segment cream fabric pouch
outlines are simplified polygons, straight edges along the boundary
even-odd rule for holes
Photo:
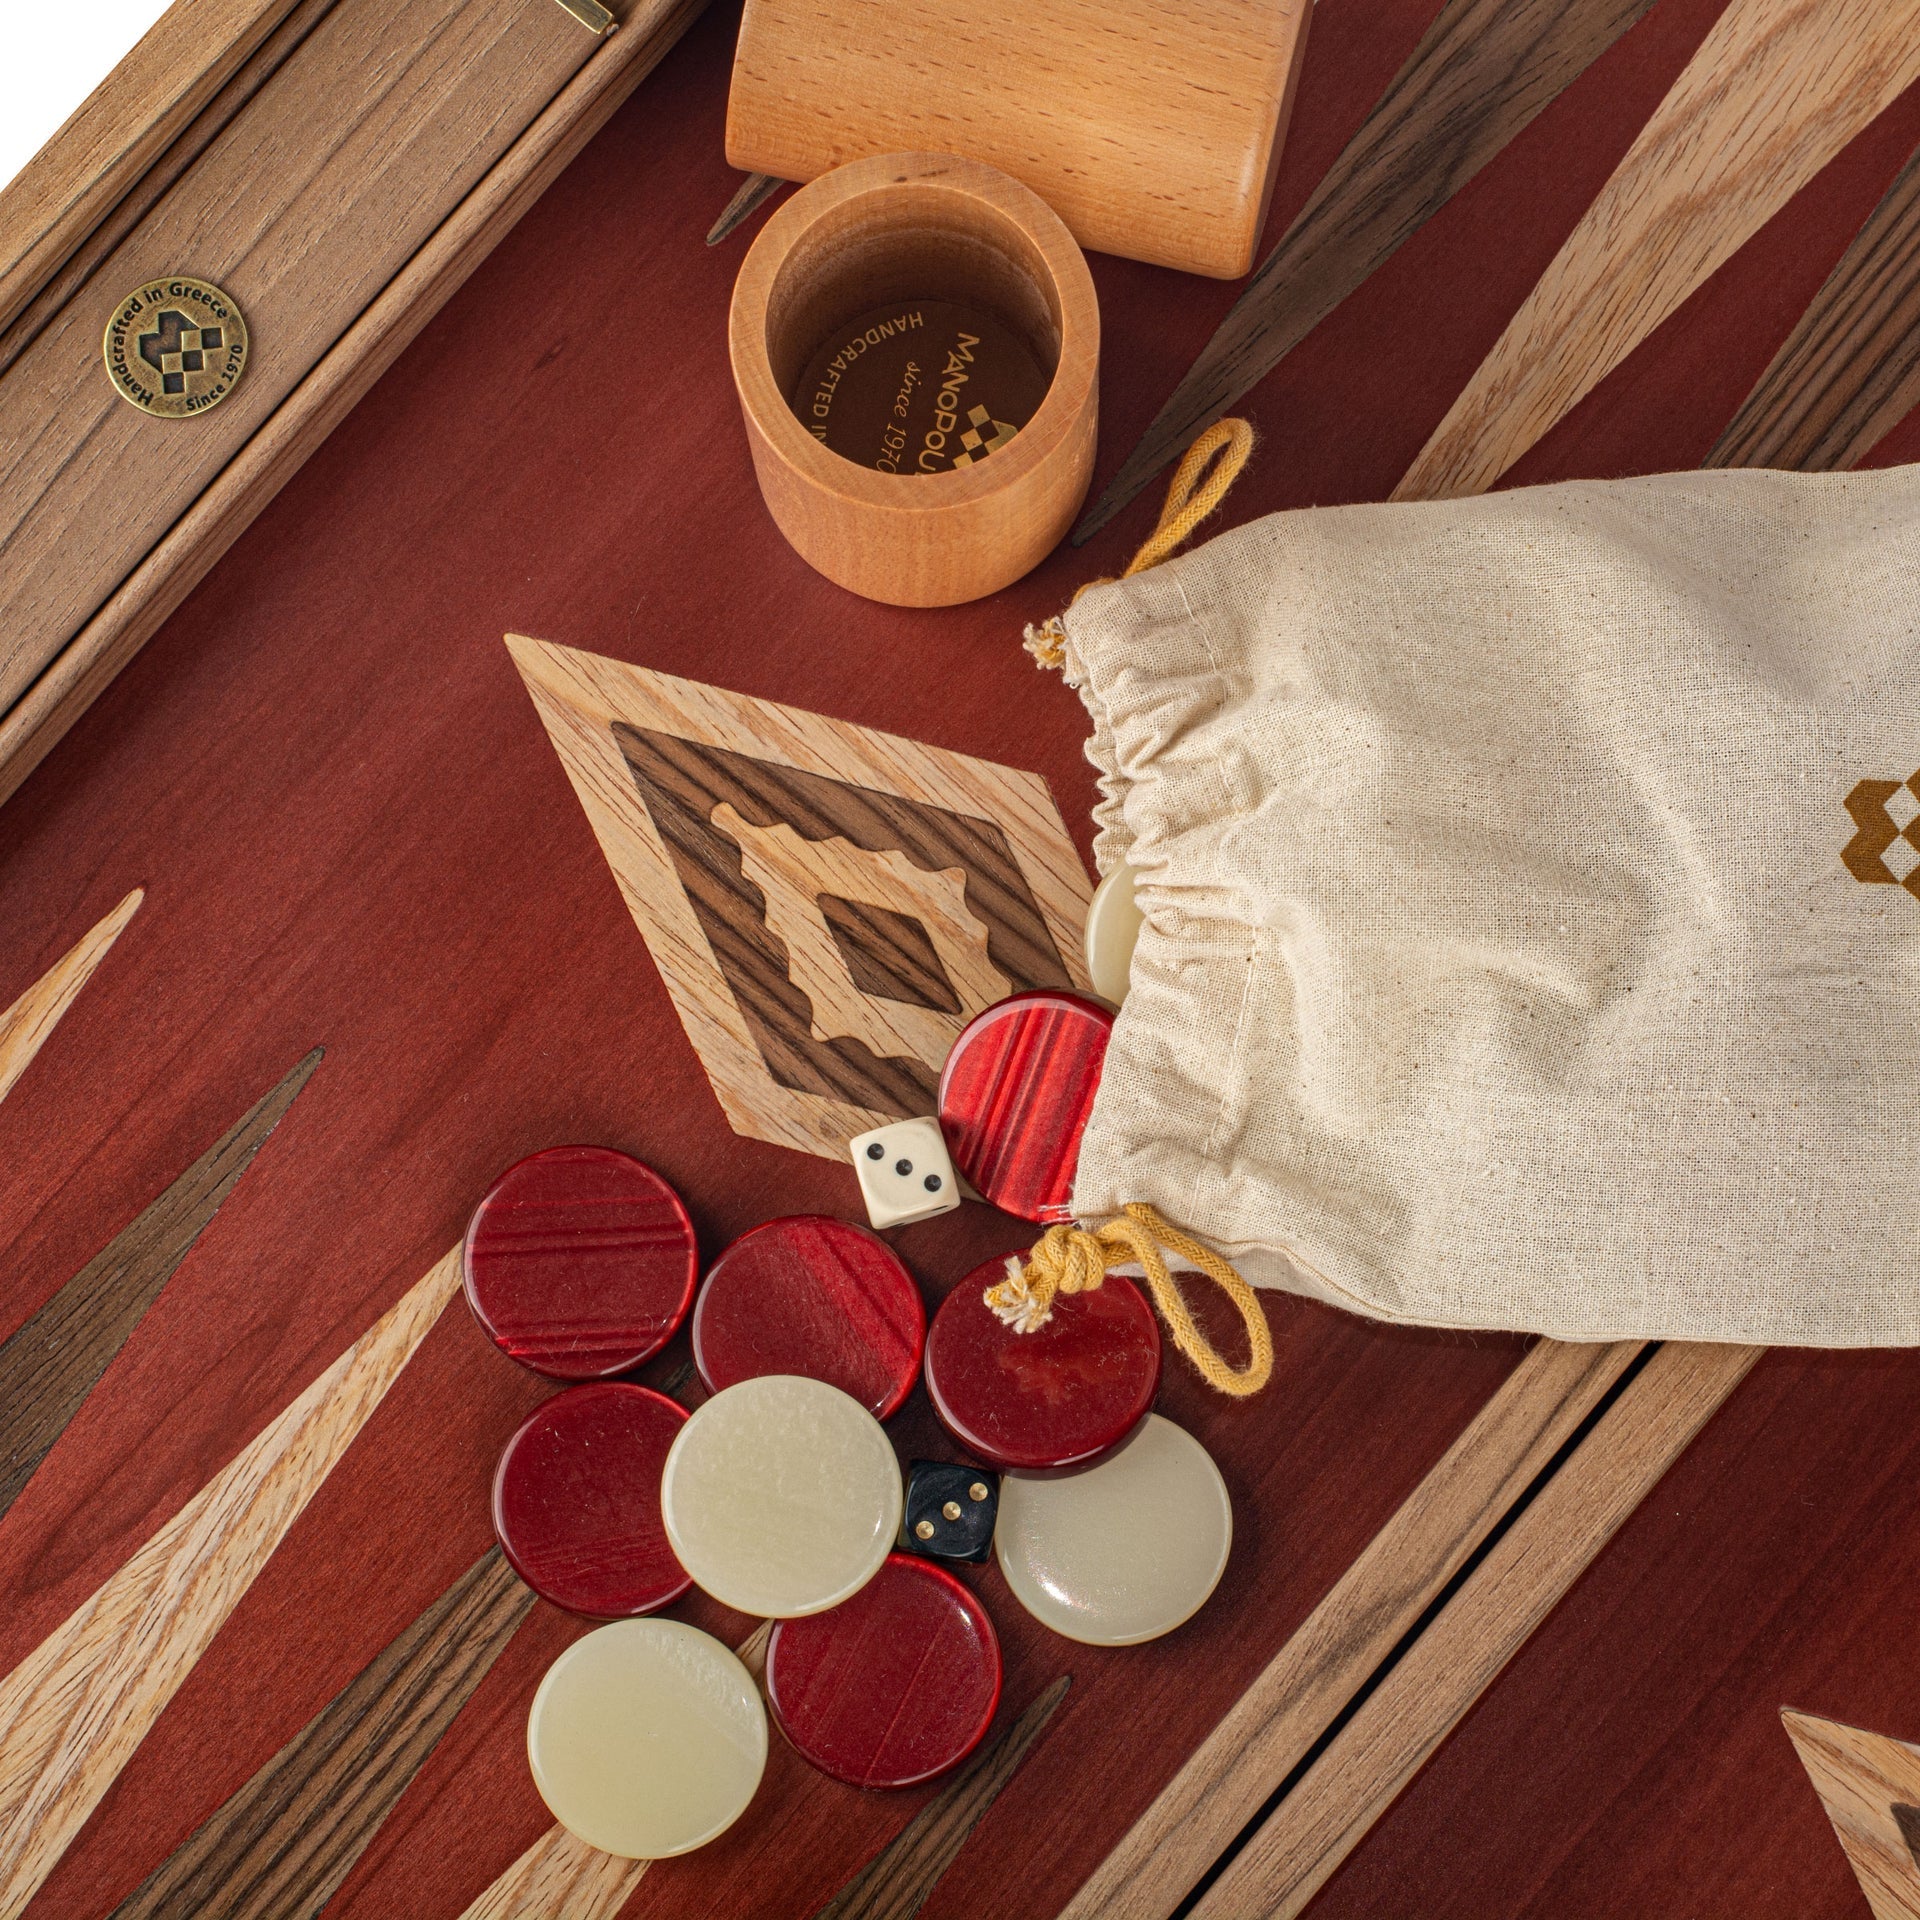
[[[1077,1170],[1075,1211],[1093,1223],[1138,1200],[1220,1248],[1256,1283],[1292,1288],[1385,1320],[1594,1340],[1631,1336],[1846,1346],[1920,1342],[1920,821],[1920,663],[1920,467],[1849,475],[1720,472],[1543,488],[1451,501],[1274,514],[1138,576],[1089,590],[1063,619],[1065,670],[1093,716],[1101,868],[1133,866],[1146,921]]]

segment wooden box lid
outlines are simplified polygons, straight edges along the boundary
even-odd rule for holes
[[[950,0],[938,9],[899,8],[878,0],[746,0],[726,121],[728,159],[742,169],[804,182],[850,161],[904,149],[952,152],[989,163],[1019,179],[1053,207],[1083,247],[1215,277],[1237,277],[1252,268],[1312,10],[1303,0],[1060,0],[1018,6],[1006,0]]]

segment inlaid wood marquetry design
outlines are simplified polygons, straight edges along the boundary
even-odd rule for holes
[[[1018,1771],[1045,1731],[1070,1689],[1072,1676],[1063,1675],[1050,1684],[997,1740],[977,1751],[935,1796],[919,1810],[897,1837],[820,1910],[815,1920],[913,1920],[977,1826]]]
[[[622,1858],[593,1849],[557,1823],[523,1853],[463,1911],[459,1920],[614,1920],[651,1864],[648,1860]],[[734,1651],[756,1680],[762,1676],[772,1625],[763,1621]]]
[[[651,1863],[645,1860],[620,1858],[592,1848],[556,1823],[465,1909],[459,1920],[613,1920],[626,1904]]]
[[[60,960],[0,1014],[0,1100],[4,1100],[142,903],[145,892],[137,887],[83,936]]]
[[[1394,493],[1396,499],[1444,498],[1481,492],[1507,470],[1920,74],[1920,0],[1732,0]]]
[[[456,1247],[306,1389],[0,1684],[0,1917],[18,1914],[43,1882],[315,1492],[383,1398],[460,1284],[460,1262]]]
[[[115,1909],[111,1920],[314,1920],[348,1874],[427,1757],[531,1609],[534,1599],[496,1548],[490,1549]]]
[[[967,1018],[1013,990],[1087,984],[1078,938],[1091,888],[1057,808],[1040,777],[862,727],[514,635],[507,642],[729,1120],[737,1132],[839,1159],[849,1137],[897,1118],[931,1112],[945,1052]]]
[[[1920,152],[1916,152],[1891,186],[1704,462],[1707,467],[1779,467],[1802,471],[1832,471],[1853,467],[1920,402]]]
[[[1533,121],[1537,115],[1653,6],[1653,0],[1448,0],[1369,115],[1258,271],[1072,538],[1080,545],[1128,504],[1199,432],[1219,419]]]
[[[0,1346],[0,1515],[5,1513],[219,1208],[319,1064],[323,1050],[316,1048]]]
[[[1920,1920],[1920,1746],[1785,1708],[1781,1717],[1860,1883],[1875,1920]]]

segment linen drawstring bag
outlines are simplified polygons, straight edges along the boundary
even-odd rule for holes
[[[1097,865],[1131,865],[1145,919],[1076,1173],[1075,1213],[1108,1242],[1093,1269],[1139,1253],[1146,1220],[1194,1235],[1258,1285],[1289,1288],[1388,1321],[1600,1340],[1635,1337],[1845,1346],[1913,1344],[1920,1327],[1920,468],[1834,475],[1731,471],[1546,487],[1462,500],[1279,512],[1083,596],[1035,642],[1086,702],[1099,781]]]

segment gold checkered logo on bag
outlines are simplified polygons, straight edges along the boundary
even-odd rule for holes
[[[1847,870],[1862,883],[1900,885],[1920,900],[1920,770],[1905,781],[1862,779],[1843,802],[1857,830],[1840,855]]]

